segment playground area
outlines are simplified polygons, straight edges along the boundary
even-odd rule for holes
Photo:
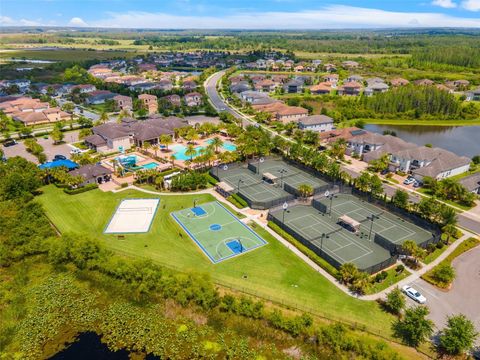
[[[313,251],[324,258],[337,268],[346,263],[353,263],[361,270],[371,273],[384,269],[395,262],[393,255],[397,247],[401,246],[405,240],[414,240],[419,246],[433,240],[433,234],[416,225],[379,208],[352,195],[338,194],[331,197],[313,201],[312,206],[294,206],[269,214],[271,220],[281,226]]]
[[[251,229],[243,223],[219,202],[212,202],[204,204],[198,205],[170,213],[175,220],[210,260],[214,264],[246,253],[264,245],[267,243]]]
[[[328,183],[312,175],[301,169],[288,164],[284,160],[268,159],[264,159],[263,161],[254,163],[240,165],[236,164],[230,165],[223,165],[213,168],[210,173],[219,180],[228,184],[254,209],[268,209],[292,200],[299,195],[299,189],[300,185],[308,185],[312,187],[314,195],[325,191],[332,186]]]
[[[162,171],[171,168],[171,163],[161,163],[153,159],[146,155],[135,152],[132,153],[117,155],[114,157],[108,158],[101,163],[107,166],[112,169],[115,169],[123,171],[123,173],[133,173],[136,171],[149,170],[153,170]]]
[[[126,199],[121,201],[103,233],[110,234],[144,233],[148,232],[157,210],[160,199]]]

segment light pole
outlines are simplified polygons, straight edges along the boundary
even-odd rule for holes
[[[283,189],[283,179],[284,175],[287,171],[288,170],[282,169],[280,170],[281,178],[281,186]]]
[[[321,238],[321,250],[323,253],[323,241],[326,235],[325,233],[322,233]]]
[[[260,174],[260,164],[264,162],[264,158],[262,157],[260,157],[258,163],[258,174]]]
[[[333,199],[337,197],[336,195],[332,194],[328,197],[330,198],[330,202],[329,215],[331,218],[332,212]]]
[[[288,208],[288,204],[286,201],[282,206],[283,210],[282,217],[282,229],[284,229],[285,218],[285,214]]]
[[[371,239],[371,235],[372,233],[374,220],[379,219],[379,216],[378,216],[374,214],[372,214],[370,218],[371,222],[371,224],[369,234],[369,240]]]

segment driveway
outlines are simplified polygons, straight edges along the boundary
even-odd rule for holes
[[[478,332],[480,332],[480,246],[462,255],[454,260],[452,264],[456,270],[457,275],[450,291],[442,291],[433,286],[421,279],[414,281],[411,285],[427,298],[427,304],[430,310],[429,318],[433,321],[439,330],[445,327],[447,316],[455,314],[463,314],[473,321]],[[476,346],[480,346],[480,338],[477,338]],[[411,306],[416,303],[409,299],[408,302]]]

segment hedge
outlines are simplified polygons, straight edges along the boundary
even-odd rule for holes
[[[73,195],[89,191],[98,188],[98,186],[95,182],[95,184],[90,184],[74,189],[65,188],[64,191],[66,194]]]
[[[268,227],[269,227],[297,248],[310,259],[323,269],[336,278],[338,274],[337,269],[325,260],[316,254],[301,243],[292,236],[282,229],[276,224],[270,221],[269,220]]]
[[[226,198],[226,199],[237,207],[237,208],[242,209],[248,206],[248,205],[246,202],[246,201],[236,194],[232,194],[232,195]]]
[[[215,185],[218,183],[218,180],[213,177],[208,173],[206,175],[207,179],[210,184]]]

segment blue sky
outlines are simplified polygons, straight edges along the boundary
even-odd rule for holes
[[[480,27],[480,0],[311,0],[139,0],[0,0],[0,24],[4,26],[27,25],[78,26],[144,28],[196,28],[297,29],[416,27]]]

